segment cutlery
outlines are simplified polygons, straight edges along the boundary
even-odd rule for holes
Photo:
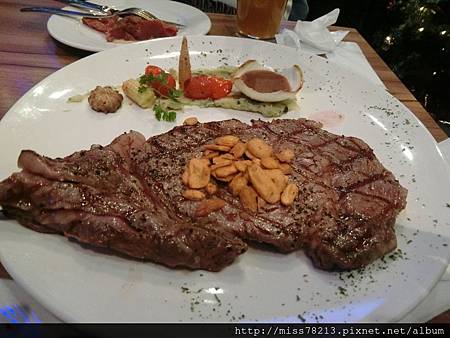
[[[117,11],[115,8],[105,5],[101,5],[82,0],[60,0],[58,1],[75,7],[77,7],[83,9],[93,10],[104,13],[105,14],[111,14],[108,12],[112,12]]]
[[[143,18],[148,20],[155,19],[159,20],[165,23],[171,24],[180,27],[185,27],[182,24],[161,19],[156,16],[148,11],[140,8],[128,8],[125,10],[120,11],[115,8],[110,6],[97,4],[86,1],[80,0],[59,0],[59,1],[79,8],[98,11],[103,13],[107,15],[111,14],[115,14],[118,12],[128,11],[131,14],[137,15]]]
[[[64,10],[59,8],[53,7],[26,7],[19,10],[22,12],[33,12],[46,13],[59,15],[72,16],[79,16],[91,18],[106,18],[114,16],[115,15],[107,15],[97,14],[68,10]],[[114,14],[117,15],[119,14]]]
[[[110,18],[115,16],[134,15],[141,17],[144,19],[149,20],[155,19],[156,17],[152,15],[150,17],[146,11],[138,8],[129,8],[122,10],[116,10],[111,14],[100,14],[81,12],[69,10],[64,10],[59,8],[53,7],[26,7],[19,10],[22,12],[38,12],[69,16],[81,16],[83,17],[100,19],[105,18]],[[179,27],[184,27],[184,25],[167,21],[161,20],[163,22],[175,25]]]

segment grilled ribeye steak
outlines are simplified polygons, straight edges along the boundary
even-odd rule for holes
[[[350,269],[362,267],[397,247],[394,226],[396,216],[405,207],[407,192],[389,171],[382,166],[369,146],[358,138],[337,136],[321,129],[321,124],[303,119],[295,120],[253,121],[252,126],[233,120],[177,127],[166,133],[152,137],[145,141],[141,134],[132,132],[119,137],[106,147],[94,146],[91,150],[78,152],[63,159],[49,159],[24,150],[18,161],[23,170],[0,183],[0,204],[5,212],[32,229],[60,233],[92,245],[106,247],[135,257],[148,259],[168,265],[217,270],[232,262],[235,257],[246,250],[246,242],[254,241],[268,244],[285,253],[302,248],[318,267],[325,269]],[[270,205],[256,214],[243,208],[242,204],[219,182],[217,197],[227,202],[224,208],[199,218],[195,213],[199,202],[186,200],[182,195],[185,188],[181,180],[185,166],[192,157],[201,157],[202,145],[213,142],[216,137],[230,134],[236,135],[245,142],[254,137],[262,138],[277,151],[287,148],[294,149],[293,173],[290,178],[301,190],[293,206]]]
[[[91,150],[78,152],[63,159],[51,159],[40,156],[31,151],[22,151],[18,161],[22,171],[14,174],[0,184],[0,204],[6,214],[17,218],[20,223],[36,231],[58,233],[98,247],[106,247],[133,257],[152,260],[172,267],[181,266],[192,268],[200,268],[216,271],[231,263],[237,255],[246,250],[246,244],[235,236],[221,230],[220,227],[207,229],[185,217],[180,217],[169,205],[165,205],[165,198],[159,194],[158,188],[142,184],[144,180],[133,172],[132,156],[144,145],[145,139],[140,133],[131,132],[117,138],[107,147],[93,146]]]

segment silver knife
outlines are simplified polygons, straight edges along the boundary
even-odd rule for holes
[[[105,15],[96,14],[90,13],[82,12],[67,10],[63,10],[59,8],[53,7],[26,7],[19,10],[22,12],[36,12],[54,14],[69,16],[85,17],[92,18],[103,18],[107,16]]]
[[[109,12],[113,12],[117,10],[116,9],[112,7],[105,5],[101,5],[81,0],[57,0],[59,1],[66,4],[83,9],[86,9],[90,11],[94,10],[105,14],[109,14]]]

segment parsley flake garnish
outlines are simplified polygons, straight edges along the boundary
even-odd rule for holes
[[[153,108],[155,115],[156,119],[159,121],[164,120],[162,121],[173,122],[176,120],[176,116],[177,116],[175,111],[168,111],[163,108],[159,105],[155,105]]]
[[[168,93],[168,97],[173,100],[178,102],[178,100],[177,100],[183,93],[183,91],[175,89],[170,89]]]
[[[141,93],[145,91],[151,84],[157,82],[163,85],[168,85],[168,73],[163,72],[155,76],[152,74],[145,74],[140,76],[139,80],[140,86],[138,90]],[[172,88],[168,90],[168,95],[164,95],[164,94],[157,90],[157,88],[153,87],[153,90],[157,92],[161,97],[172,99],[174,101],[178,102],[177,98],[183,95],[183,91]]]

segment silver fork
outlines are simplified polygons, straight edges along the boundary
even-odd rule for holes
[[[122,10],[118,10],[110,14],[100,14],[81,12],[60,9],[55,7],[26,7],[19,10],[22,12],[37,12],[69,16],[80,16],[90,18],[95,18],[97,19],[114,17],[115,16],[136,15],[146,20],[159,19],[150,13],[149,16],[148,12],[138,8],[130,8]],[[174,25],[178,27],[184,27],[184,25],[172,22],[161,20],[166,23]]]
[[[110,8],[112,15],[116,14],[117,15],[130,15],[128,14],[136,15],[143,18],[147,20],[153,20],[151,19],[159,20],[165,23],[177,26],[178,27],[185,27],[185,25],[178,23],[160,19],[148,11],[140,8],[138,8],[132,7],[134,8],[129,8],[122,10],[115,10]]]

